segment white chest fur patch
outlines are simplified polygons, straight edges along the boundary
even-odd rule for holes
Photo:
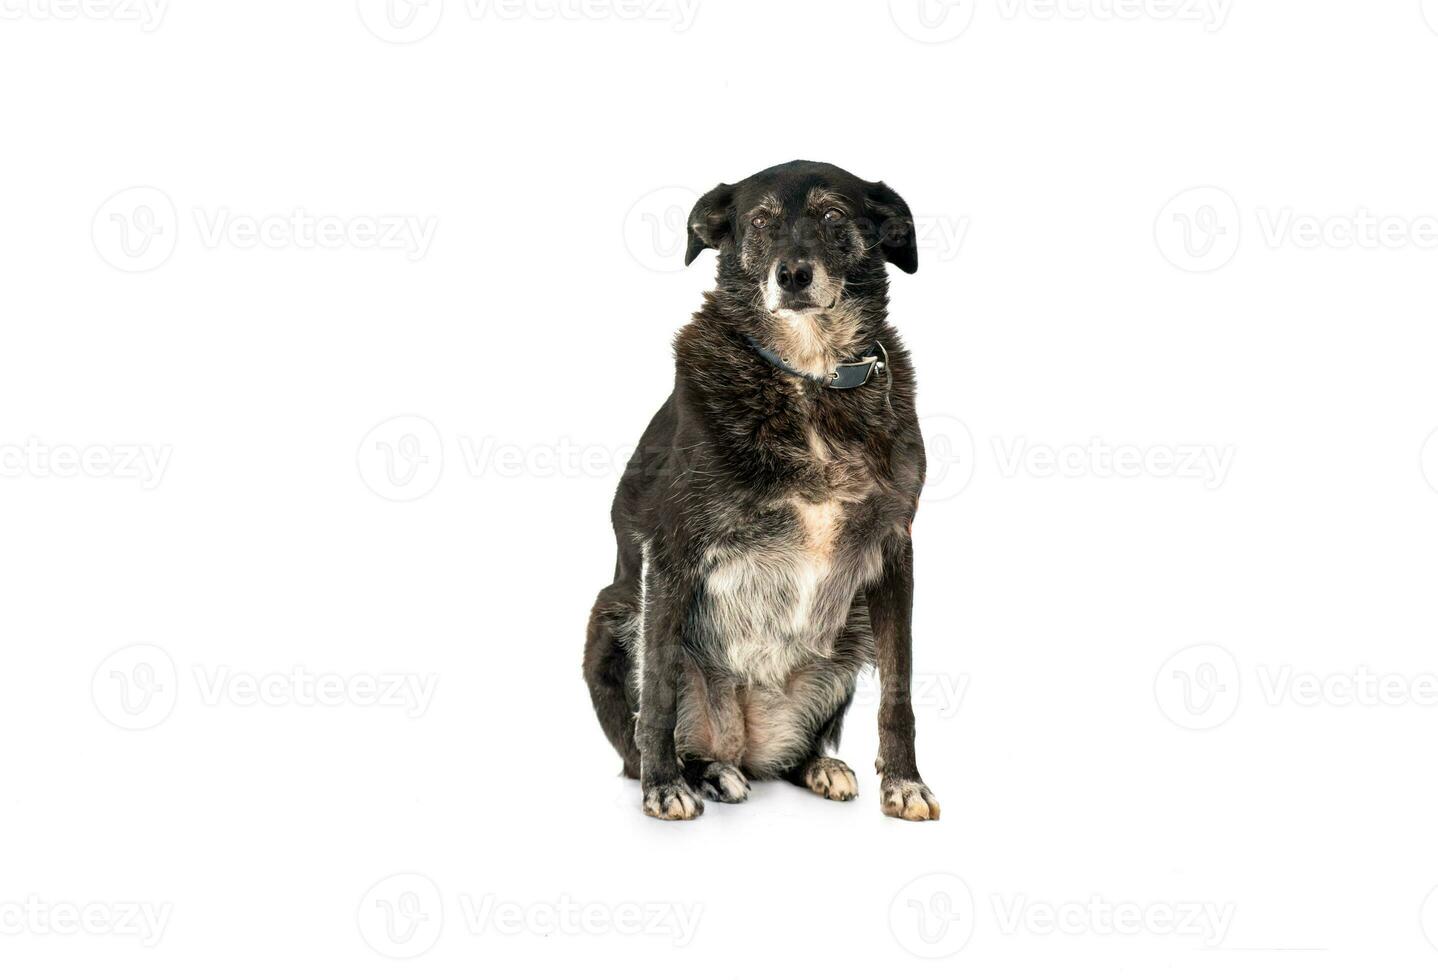
[[[763,684],[780,685],[797,667],[827,655],[848,611],[848,601],[834,601],[834,592],[847,592],[849,599],[861,583],[838,570],[834,556],[844,528],[844,505],[836,501],[812,503],[795,499],[789,504],[796,519],[794,532],[759,548],[710,555],[714,562],[706,580],[708,626],[721,646],[731,669],[742,676]]]

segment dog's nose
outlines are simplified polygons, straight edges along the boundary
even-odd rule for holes
[[[783,289],[790,292],[799,292],[809,287],[813,281],[813,265],[807,261],[781,261],[777,270],[777,283]]]

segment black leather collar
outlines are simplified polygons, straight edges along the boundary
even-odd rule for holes
[[[787,361],[771,350],[764,347],[752,337],[745,335],[745,339],[761,358],[776,368],[790,375],[808,380],[822,387],[837,389],[851,389],[863,386],[876,375],[884,375],[888,370],[888,355],[882,344],[875,342],[858,361],[839,363],[827,377],[815,376],[793,368]]]

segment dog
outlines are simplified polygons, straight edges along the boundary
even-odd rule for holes
[[[640,780],[643,813],[664,820],[691,820],[704,812],[704,799],[736,804],[748,798],[751,779],[785,779],[831,800],[852,800],[859,792],[854,771],[833,756],[862,669],[876,665],[880,681],[878,772],[882,813],[910,820],[937,820],[941,807],[918,773],[911,694],[912,523],[926,471],[910,356],[887,321],[888,263],[911,275],[919,265],[915,229],[909,205],[883,182],[868,182],[830,164],[795,161],[713,189],[696,202],[689,220],[685,265],[709,248],[718,252],[716,286],[675,340],[675,384],[625,469],[611,511],[618,549],[614,581],[599,593],[588,624],[584,673],[601,726],[623,761],[623,775]]]

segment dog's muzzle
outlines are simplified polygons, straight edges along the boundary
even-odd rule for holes
[[[767,306],[773,312],[814,313],[831,309],[835,304],[837,297],[831,287],[831,281],[822,268],[809,259],[779,259],[773,267],[765,289]]]

